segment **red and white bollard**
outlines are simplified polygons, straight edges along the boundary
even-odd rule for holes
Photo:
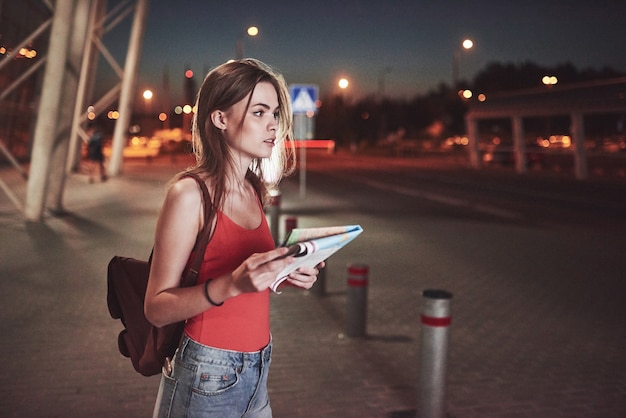
[[[417,416],[421,418],[445,418],[445,393],[449,330],[451,324],[450,305],[452,294],[444,290],[423,290],[423,305],[421,317],[422,328],[420,342]]]
[[[366,334],[367,307],[368,277],[369,267],[364,264],[352,264],[348,266],[348,276],[347,280],[348,288],[347,308],[346,335],[350,337],[364,337]]]

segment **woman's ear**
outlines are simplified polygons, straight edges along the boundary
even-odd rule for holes
[[[219,110],[216,110],[211,113],[210,117],[212,122],[214,126],[223,131],[226,127],[225,115],[223,111]]]

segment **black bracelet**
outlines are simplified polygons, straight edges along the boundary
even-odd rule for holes
[[[216,307],[218,307],[222,306],[224,302],[223,301],[219,303],[214,302],[209,295],[208,288],[209,282],[212,280],[208,279],[210,280],[205,281],[204,288],[204,293],[207,300],[210,304]]]

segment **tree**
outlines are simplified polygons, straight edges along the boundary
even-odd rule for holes
[[[316,131],[319,138],[334,138],[339,146],[364,142],[375,144],[392,132],[404,131],[407,138],[424,138],[428,136],[427,131],[428,127],[438,124],[444,125],[443,137],[466,134],[465,119],[468,103],[459,97],[456,91],[444,83],[440,83],[437,87],[410,100],[388,98],[378,99],[374,96],[366,97],[354,102],[348,101],[341,95],[328,96],[324,98],[316,120]],[[587,81],[620,77],[626,75],[610,68],[577,70],[571,63],[562,63],[552,67],[541,66],[529,61],[517,63],[509,63],[491,62],[470,81],[463,81],[464,86],[476,93],[490,93],[542,87],[542,76],[553,75],[557,76],[559,85]]]

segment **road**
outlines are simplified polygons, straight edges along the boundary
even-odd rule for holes
[[[626,285],[626,197],[624,181],[580,182],[549,173],[531,173],[522,177],[505,168],[476,171],[436,159],[395,160],[344,155],[331,155],[307,154],[307,209],[298,208],[292,213],[306,226],[327,222],[330,216],[337,223],[360,223],[365,233],[329,261],[331,294],[339,294],[346,286],[337,269],[349,262],[364,262],[370,267],[368,333],[372,341],[384,341],[377,351],[362,355],[362,360],[385,366],[387,383],[400,392],[414,386],[417,367],[406,360],[417,357],[416,329],[422,290],[434,287],[453,292],[448,388],[449,415],[455,417],[488,416],[598,416],[619,416],[626,411],[623,393],[626,387],[626,360],[623,354],[626,332],[624,325]],[[292,194],[299,189],[298,178],[289,181],[285,187]]]
[[[576,181],[566,176],[543,172],[533,172],[521,176],[508,169],[503,168],[476,170],[465,168],[462,160],[451,157],[435,157],[420,159],[396,159],[342,155],[332,157],[309,152],[307,159],[307,180],[319,184],[325,189],[344,195],[347,190],[357,195],[362,193],[367,197],[358,203],[361,207],[376,210],[383,200],[386,205],[412,206],[418,211],[422,204],[444,213],[453,213],[465,217],[482,217],[486,219],[514,222],[556,225],[564,227],[582,225],[622,230],[626,224],[626,183],[623,179],[610,181]]]

